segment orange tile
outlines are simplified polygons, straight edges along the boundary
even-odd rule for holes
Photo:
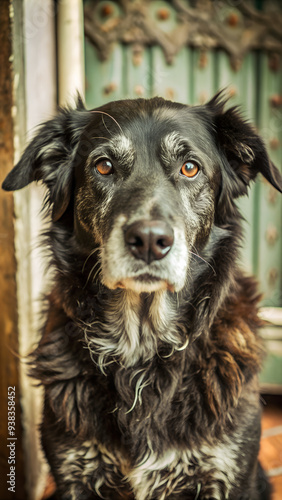
[[[260,453],[259,457],[262,465],[265,470],[275,469],[282,466],[282,435],[278,435],[263,439],[261,439]]]
[[[271,483],[273,486],[274,492],[273,490],[273,495],[271,500],[281,500],[282,498],[282,476],[278,476],[270,479]]]
[[[262,420],[262,436],[265,435],[261,440],[261,445],[259,457],[262,465],[266,471],[280,467],[282,467],[282,399],[281,395],[275,396],[267,396],[263,395],[262,398],[263,409]],[[270,477],[270,481],[273,486],[273,495],[272,500],[282,500],[282,475]],[[274,435],[269,435],[273,431]]]
[[[262,420],[262,430],[268,429],[273,427],[277,427],[282,425],[282,410],[278,409],[274,409],[268,408],[270,409],[266,409],[263,411]]]

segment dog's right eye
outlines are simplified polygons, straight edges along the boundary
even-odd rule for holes
[[[189,161],[184,163],[181,169],[181,174],[190,179],[195,178],[199,171],[199,166],[195,163],[191,161]]]
[[[102,175],[111,175],[113,172],[113,166],[110,160],[106,159],[100,159],[95,165],[96,170]]]

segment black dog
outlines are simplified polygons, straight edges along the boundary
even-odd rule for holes
[[[45,386],[45,404],[42,428],[42,443],[56,481],[58,498],[75,500],[100,498],[111,499],[161,500],[166,499],[262,500],[270,498],[269,486],[257,461],[260,435],[260,409],[257,374],[260,369],[263,351],[257,331],[260,324],[257,314],[259,297],[254,280],[243,275],[238,268],[237,259],[241,238],[240,219],[235,200],[246,193],[249,184],[259,172],[278,190],[282,191],[282,177],[268,157],[263,143],[251,126],[244,122],[235,108],[224,111],[224,100],[219,93],[207,105],[191,107],[157,98],[119,101],[88,112],[79,100],[76,110],[63,109],[56,118],[44,124],[4,183],[5,190],[20,189],[34,180],[43,180],[49,190],[45,208],[52,213],[52,223],[47,239],[55,272],[53,290],[49,297],[49,317],[38,347],[33,354],[33,374]]]

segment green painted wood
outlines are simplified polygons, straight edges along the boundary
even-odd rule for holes
[[[125,91],[124,97],[133,98],[147,98],[151,97],[152,91],[152,74],[151,53],[150,48],[141,52],[136,53],[133,47],[124,47],[124,69]]]
[[[264,303],[265,306],[282,306],[282,278],[281,274],[282,246],[282,200],[278,193],[265,181],[261,179],[259,187],[259,203],[257,207],[259,221],[257,238],[258,258],[258,263],[257,274],[265,296]],[[259,109],[259,126],[260,132],[265,141],[271,159],[278,168],[282,171],[282,116],[281,108],[272,107],[270,103],[272,97],[282,92],[282,78],[281,71],[277,72],[272,71],[269,67],[267,55],[262,54],[260,57],[260,66],[258,78],[260,82],[259,95],[260,108]]]
[[[257,90],[256,77],[256,72],[257,58],[255,54],[249,54],[244,58],[241,68],[236,71],[231,68],[228,56],[221,51],[218,55],[217,78],[217,88],[225,88],[230,95],[230,105],[236,105],[240,107],[243,117],[255,123],[256,119]],[[238,200],[239,209],[245,220],[243,226],[245,240],[241,253],[241,262],[246,271],[251,273],[255,272],[256,253],[257,249],[256,218],[256,186],[254,185],[250,188],[248,197],[243,197]]]
[[[162,49],[159,47],[154,47],[152,50],[152,94],[160,96],[170,100],[187,103],[189,102],[190,92],[190,77],[189,72],[191,53],[184,48],[179,53],[175,58],[173,64],[167,65]]]
[[[266,343],[268,355],[263,365],[263,370],[260,375],[260,382],[262,386],[274,388],[280,386],[280,391],[281,393],[282,377],[282,361],[281,363],[282,355],[282,341],[270,341]]]
[[[85,87],[86,103],[88,108],[93,108],[114,100],[120,99],[124,97],[124,82],[123,71],[124,61],[123,50],[121,46],[117,45],[113,48],[112,52],[108,60],[101,62],[98,57],[95,47],[86,40],[85,41]]]
[[[193,104],[202,104],[210,99],[217,92],[218,88],[216,82],[216,78],[217,56],[216,52],[210,52],[190,49],[191,51],[191,64],[189,73],[190,77],[191,98],[190,102]]]

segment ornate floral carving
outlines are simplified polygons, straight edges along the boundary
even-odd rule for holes
[[[106,1],[90,1],[85,4],[85,35],[96,47],[101,60],[107,59],[114,44],[119,43],[132,45],[136,54],[136,64],[138,64],[138,55],[147,46],[161,46],[169,64],[182,47],[187,46],[197,47],[203,50],[222,48],[230,55],[232,66],[237,67],[245,54],[252,50],[265,50],[271,53],[282,54],[282,11],[277,8],[275,13],[260,12],[247,5],[245,1],[237,0],[232,2],[213,0],[193,0],[191,8],[185,0],[172,0],[171,2],[144,0],[121,0],[116,2]]]

